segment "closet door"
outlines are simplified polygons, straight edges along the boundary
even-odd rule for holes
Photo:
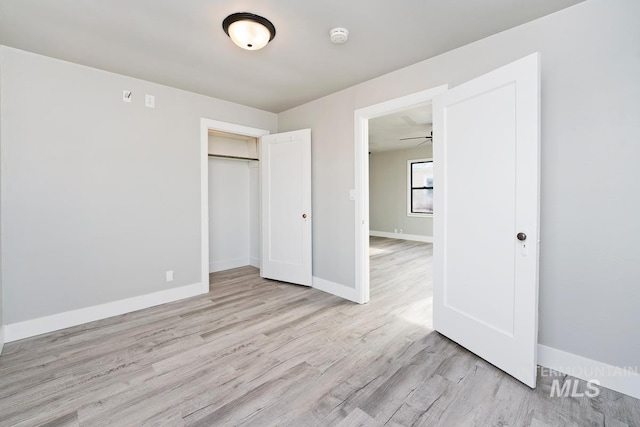
[[[261,277],[308,286],[312,286],[312,239],[311,186],[311,129],[300,130],[261,137],[261,148],[262,232]]]

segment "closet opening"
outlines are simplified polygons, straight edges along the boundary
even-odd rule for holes
[[[202,284],[208,292],[212,284],[212,273],[225,271],[244,267],[248,269],[260,268],[260,229],[260,138],[271,133],[267,130],[202,118],[200,124],[200,157],[201,161],[200,174],[201,202],[201,270]]]
[[[260,183],[258,145],[258,138],[215,130],[208,130],[208,199],[209,221],[209,273],[219,272],[246,266],[260,267],[259,227],[260,221],[259,189]]]

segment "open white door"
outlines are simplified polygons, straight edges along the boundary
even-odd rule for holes
[[[302,130],[270,135],[261,137],[261,153],[262,229],[261,277],[309,286],[312,284],[311,161],[311,129]]]
[[[536,385],[537,353],[539,207],[539,142],[540,112],[539,55],[533,54],[452,89],[434,99],[434,271],[434,329],[531,387]]]

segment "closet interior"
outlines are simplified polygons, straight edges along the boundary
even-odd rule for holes
[[[209,272],[216,272],[249,265],[259,268],[260,263],[259,238],[259,189],[260,181],[257,138],[217,131],[209,130],[208,138],[209,232]]]

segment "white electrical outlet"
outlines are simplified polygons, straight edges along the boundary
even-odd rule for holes
[[[145,106],[149,108],[155,108],[155,97],[152,95],[147,95],[149,94],[145,95]]]
[[[174,277],[173,272],[173,270],[170,270],[166,271],[166,281],[169,282],[173,281]]]
[[[123,90],[123,102],[131,103],[132,101],[132,92],[128,90]]]

